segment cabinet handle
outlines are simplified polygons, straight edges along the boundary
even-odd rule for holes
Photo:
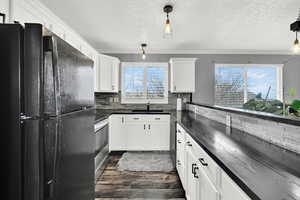
[[[146,128],[146,124],[144,124],[144,131]]]
[[[114,85],[112,85],[112,90],[114,90]]]
[[[122,117],[122,123],[124,123],[124,117]]]
[[[155,118],[155,120],[160,120],[160,118]]]
[[[205,162],[204,158],[200,158],[199,160],[202,165],[204,166],[208,166],[208,163]]]
[[[178,160],[177,159],[177,164],[180,165],[181,165],[180,161]]]
[[[176,86],[174,86],[174,91],[176,91]]]
[[[149,131],[151,129],[151,125],[149,123],[148,127]]]
[[[199,168],[197,167],[194,168],[194,174],[193,172],[194,178],[198,178],[200,177],[196,174],[196,170],[199,170]]]
[[[198,164],[193,163],[192,166],[192,174],[194,174],[194,170],[197,165]]]
[[[181,142],[182,141],[178,140],[178,143],[181,144]]]
[[[187,143],[188,146],[192,146],[192,145],[189,140]]]
[[[139,120],[139,118],[132,118],[135,120]]]

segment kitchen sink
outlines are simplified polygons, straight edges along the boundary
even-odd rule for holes
[[[149,113],[154,112],[163,112],[163,110],[148,110],[144,109],[146,110],[140,109],[135,109],[137,110],[132,110],[132,112],[151,112]]]

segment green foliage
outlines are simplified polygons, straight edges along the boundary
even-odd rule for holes
[[[283,113],[283,104],[281,101],[277,100],[269,100],[265,101],[261,99],[252,99],[243,105],[244,110],[245,109],[258,111],[271,113],[279,115],[282,115]]]

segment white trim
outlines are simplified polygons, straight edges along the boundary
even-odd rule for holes
[[[147,49],[147,53],[150,54],[224,54],[245,55],[300,55],[300,54],[297,54],[290,50],[254,50],[240,49],[242,50],[236,49],[219,49],[221,50],[214,49],[208,50],[210,49],[181,49],[163,50],[158,48],[156,49]],[[136,48],[131,48],[133,49],[97,49],[98,51],[102,53],[113,54],[139,54],[139,53]]]
[[[145,63],[141,62],[122,62],[121,65],[121,104],[144,104],[150,102],[148,103],[155,104],[168,104],[168,92],[169,84],[168,86],[169,74],[169,68],[168,63],[162,62],[149,62]],[[164,93],[165,97],[164,99],[159,99],[135,98],[127,98],[123,95],[123,91],[125,91],[124,86],[124,77],[123,70],[125,66],[138,67],[152,67],[150,66],[158,67],[162,67],[166,69],[165,80],[164,84],[165,88],[165,89]],[[147,77],[146,78],[146,73],[144,73],[144,85],[146,85]]]
[[[215,65],[215,69],[217,67],[239,67],[250,68],[255,66],[256,67],[276,67],[277,69],[277,93],[276,95],[278,100],[283,101],[283,70],[284,64],[245,64],[227,64],[229,63],[224,64],[216,63]],[[248,83],[247,71],[245,71],[244,75],[243,73],[244,79],[244,88],[246,88],[248,87],[247,81]],[[248,94],[246,90],[244,89],[244,102],[247,102],[247,96]]]

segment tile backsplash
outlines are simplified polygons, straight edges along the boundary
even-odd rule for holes
[[[264,140],[268,142],[289,150],[300,154],[300,126],[292,125],[273,121],[261,119],[257,118],[224,111],[218,110],[211,108],[205,107],[198,105],[187,104],[186,109],[201,115],[207,118],[217,121],[221,123],[226,124],[226,116],[230,115],[231,119],[231,126],[234,128],[244,131],[244,132],[252,135]]]
[[[95,97],[96,109],[117,109],[121,110],[140,109],[144,109],[146,108],[146,104],[120,104],[121,100],[120,93],[95,93]],[[190,99],[190,94],[175,94],[169,93],[168,98],[168,104],[151,104],[150,108],[153,109],[173,110],[176,109],[177,102],[177,98],[179,97],[183,99],[183,102],[188,102]]]

